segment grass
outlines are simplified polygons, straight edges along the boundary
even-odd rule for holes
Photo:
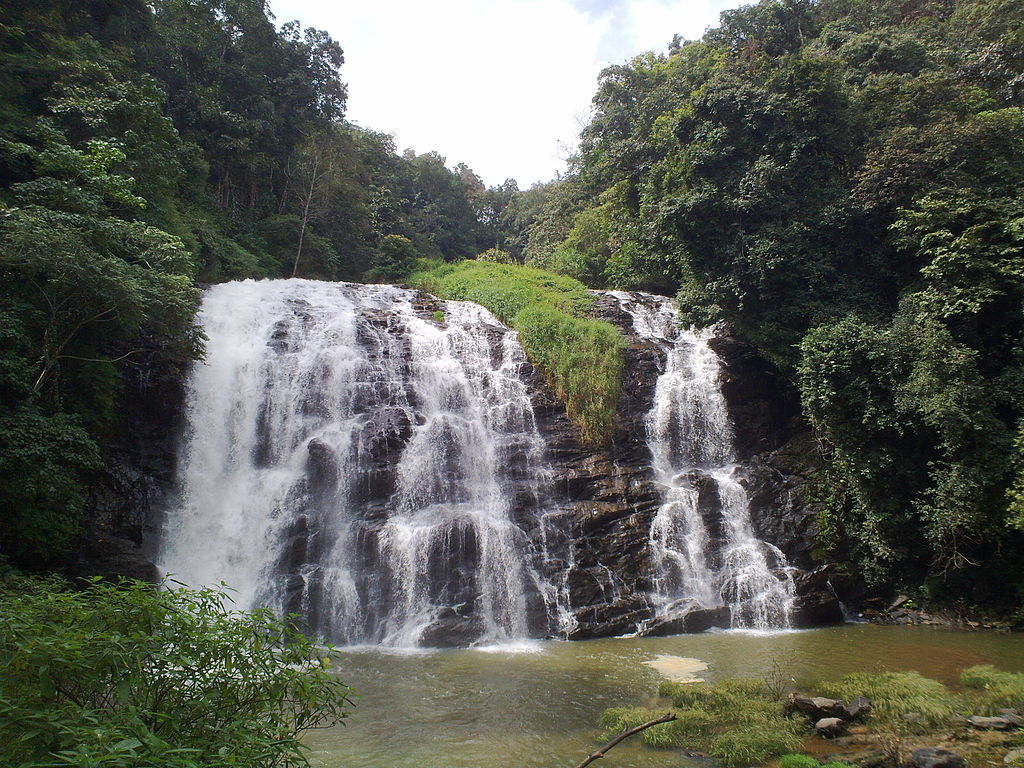
[[[963,670],[959,681],[964,691],[964,696],[970,705],[973,714],[994,715],[1002,708],[1020,707],[1024,700],[1024,673],[1015,673],[999,670],[991,665],[979,665]]]
[[[760,764],[798,748],[801,742],[799,724],[783,714],[779,697],[762,681],[750,679],[727,679],[714,684],[683,684],[664,682],[658,692],[671,699],[677,720],[650,728],[643,732],[643,742],[656,747],[685,747],[702,750],[726,766],[747,766]],[[618,708],[605,711],[601,721],[606,730],[604,736],[609,739],[626,728],[633,727],[656,717],[665,711],[645,708]]]
[[[946,724],[961,707],[961,703],[942,683],[922,676],[915,672],[882,672],[878,673],[856,673],[845,676],[836,681],[819,683],[814,689],[821,695],[849,701],[856,696],[866,696],[872,701],[872,711],[868,721],[873,725],[881,725],[900,731],[925,730]],[[910,722],[903,717],[907,713],[916,713],[920,716],[916,722]]]
[[[810,755],[797,753],[783,755],[777,761],[779,768],[850,768],[848,763],[836,761],[831,761],[823,763]]]
[[[578,425],[585,440],[594,444],[604,443],[610,436],[620,393],[625,360],[625,341],[616,326],[588,317],[594,306],[594,298],[580,281],[533,267],[471,260],[456,263],[428,265],[411,274],[407,282],[444,299],[473,301],[487,308],[503,322],[517,331],[529,359],[545,377],[557,396],[565,405],[568,416]]]

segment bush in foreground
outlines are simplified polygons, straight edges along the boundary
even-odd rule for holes
[[[922,731],[946,724],[961,706],[959,700],[940,682],[921,676],[918,672],[855,673],[847,675],[836,681],[819,683],[814,689],[821,695],[849,701],[858,696],[866,696],[872,701],[872,711],[868,722],[874,726],[881,725],[901,731]],[[913,718],[904,717],[909,713],[913,714]]]
[[[78,591],[58,580],[19,580],[0,585],[0,764],[30,768],[70,765],[93,768],[284,768],[308,765],[298,738],[307,729],[339,723],[347,714],[350,690],[328,670],[323,651],[285,622],[265,611],[239,612],[228,609],[226,595],[216,590],[175,589],[160,591],[142,582],[125,582],[115,585],[94,581]]]
[[[763,681],[739,678],[723,680],[714,684],[696,684],[662,683],[658,693],[672,699],[676,721],[651,727],[642,733],[644,742],[655,747],[685,747],[704,751],[726,766],[745,766],[761,764],[777,756],[792,752],[801,745],[799,724],[783,714],[780,699]],[[605,737],[609,738],[622,731],[652,719],[664,711],[641,708],[617,708],[604,711],[601,722],[606,729]]]
[[[966,669],[961,673],[960,682],[965,690],[965,697],[970,703],[973,714],[995,715],[1002,708],[1020,707],[1024,699],[1024,673],[999,670],[991,665],[978,665]]]

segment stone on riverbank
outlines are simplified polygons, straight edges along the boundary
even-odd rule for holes
[[[934,747],[925,747],[913,751],[911,755],[911,763],[914,768],[966,768],[966,762],[962,757],[948,750]]]

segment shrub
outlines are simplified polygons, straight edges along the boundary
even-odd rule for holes
[[[959,702],[942,683],[926,678],[915,672],[884,672],[875,674],[856,673],[845,676],[837,681],[819,684],[814,688],[823,695],[849,700],[857,696],[865,696],[871,699],[872,705],[871,721],[900,730],[921,730],[946,723],[957,711]],[[918,713],[920,717],[917,722],[909,722],[903,717],[907,713]]]
[[[580,428],[585,439],[598,444],[609,437],[619,397],[624,366],[625,343],[620,332],[612,324],[587,317],[594,307],[594,298],[581,283],[569,277],[530,267],[471,260],[415,272],[409,282],[444,299],[467,300],[481,304],[518,332],[527,355],[543,374],[559,399],[565,403],[567,414]]]
[[[744,722],[715,737],[708,751],[710,755],[727,766],[744,766],[759,765],[780,754],[792,751],[800,746],[801,740],[793,728],[774,723],[752,722]]]
[[[848,763],[833,761],[822,763],[817,759],[809,755],[805,754],[796,753],[781,756],[777,761],[780,768],[851,768]]]
[[[284,768],[308,765],[297,737],[307,729],[339,722],[347,715],[349,689],[328,670],[322,651],[288,624],[265,611],[240,613],[228,610],[224,593],[212,590],[158,589],[142,582],[126,582],[116,585],[93,581],[78,591],[57,580],[16,580],[0,587],[0,764],[34,768],[65,765],[122,768]]]
[[[819,768],[820,762],[815,758],[806,754],[787,754],[780,757],[777,762],[780,768]]]
[[[798,748],[801,742],[799,725],[782,714],[781,701],[762,680],[740,678],[723,680],[714,684],[688,684],[662,682],[658,694],[671,698],[677,720],[645,730],[642,737],[645,743],[657,747],[689,747],[705,751],[727,766],[743,766],[759,764]],[[607,709],[602,718],[606,737],[610,738],[624,729],[635,726],[657,717],[662,711],[642,708]]]
[[[985,714],[995,714],[1000,708],[1015,707],[1024,702],[1024,673],[1015,673],[999,670],[991,665],[979,665],[963,670],[960,679],[961,685],[965,688],[973,710]]]

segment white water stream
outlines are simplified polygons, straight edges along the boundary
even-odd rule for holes
[[[548,632],[548,627],[528,627],[527,598],[556,601],[560,591],[540,578],[533,564],[539,557],[520,524],[544,516],[542,493],[547,469],[527,387],[519,374],[526,361],[516,336],[480,306],[463,302],[443,302],[443,321],[413,307],[414,292],[395,287],[284,280],[214,285],[204,296],[200,317],[209,339],[205,363],[195,366],[188,383],[187,429],[182,449],[177,502],[168,513],[159,559],[160,568],[192,584],[231,584],[239,607],[263,606],[305,614],[314,630],[336,642],[403,646],[500,642]],[[560,607],[547,605],[550,621],[558,623]]]
[[[664,297],[638,293],[610,292],[632,319],[636,334],[663,347],[666,356],[665,369],[657,380],[653,406],[645,419],[655,481],[662,487],[662,503],[651,524],[650,537],[654,589],[651,596],[658,618],[682,615],[696,608],[730,607],[733,627],[765,629],[789,626],[794,585],[783,554],[775,547],[756,538],[752,528],[747,491],[742,483],[743,469],[735,457],[733,431],[720,386],[720,360],[709,344],[715,329],[682,329],[674,302]]]

